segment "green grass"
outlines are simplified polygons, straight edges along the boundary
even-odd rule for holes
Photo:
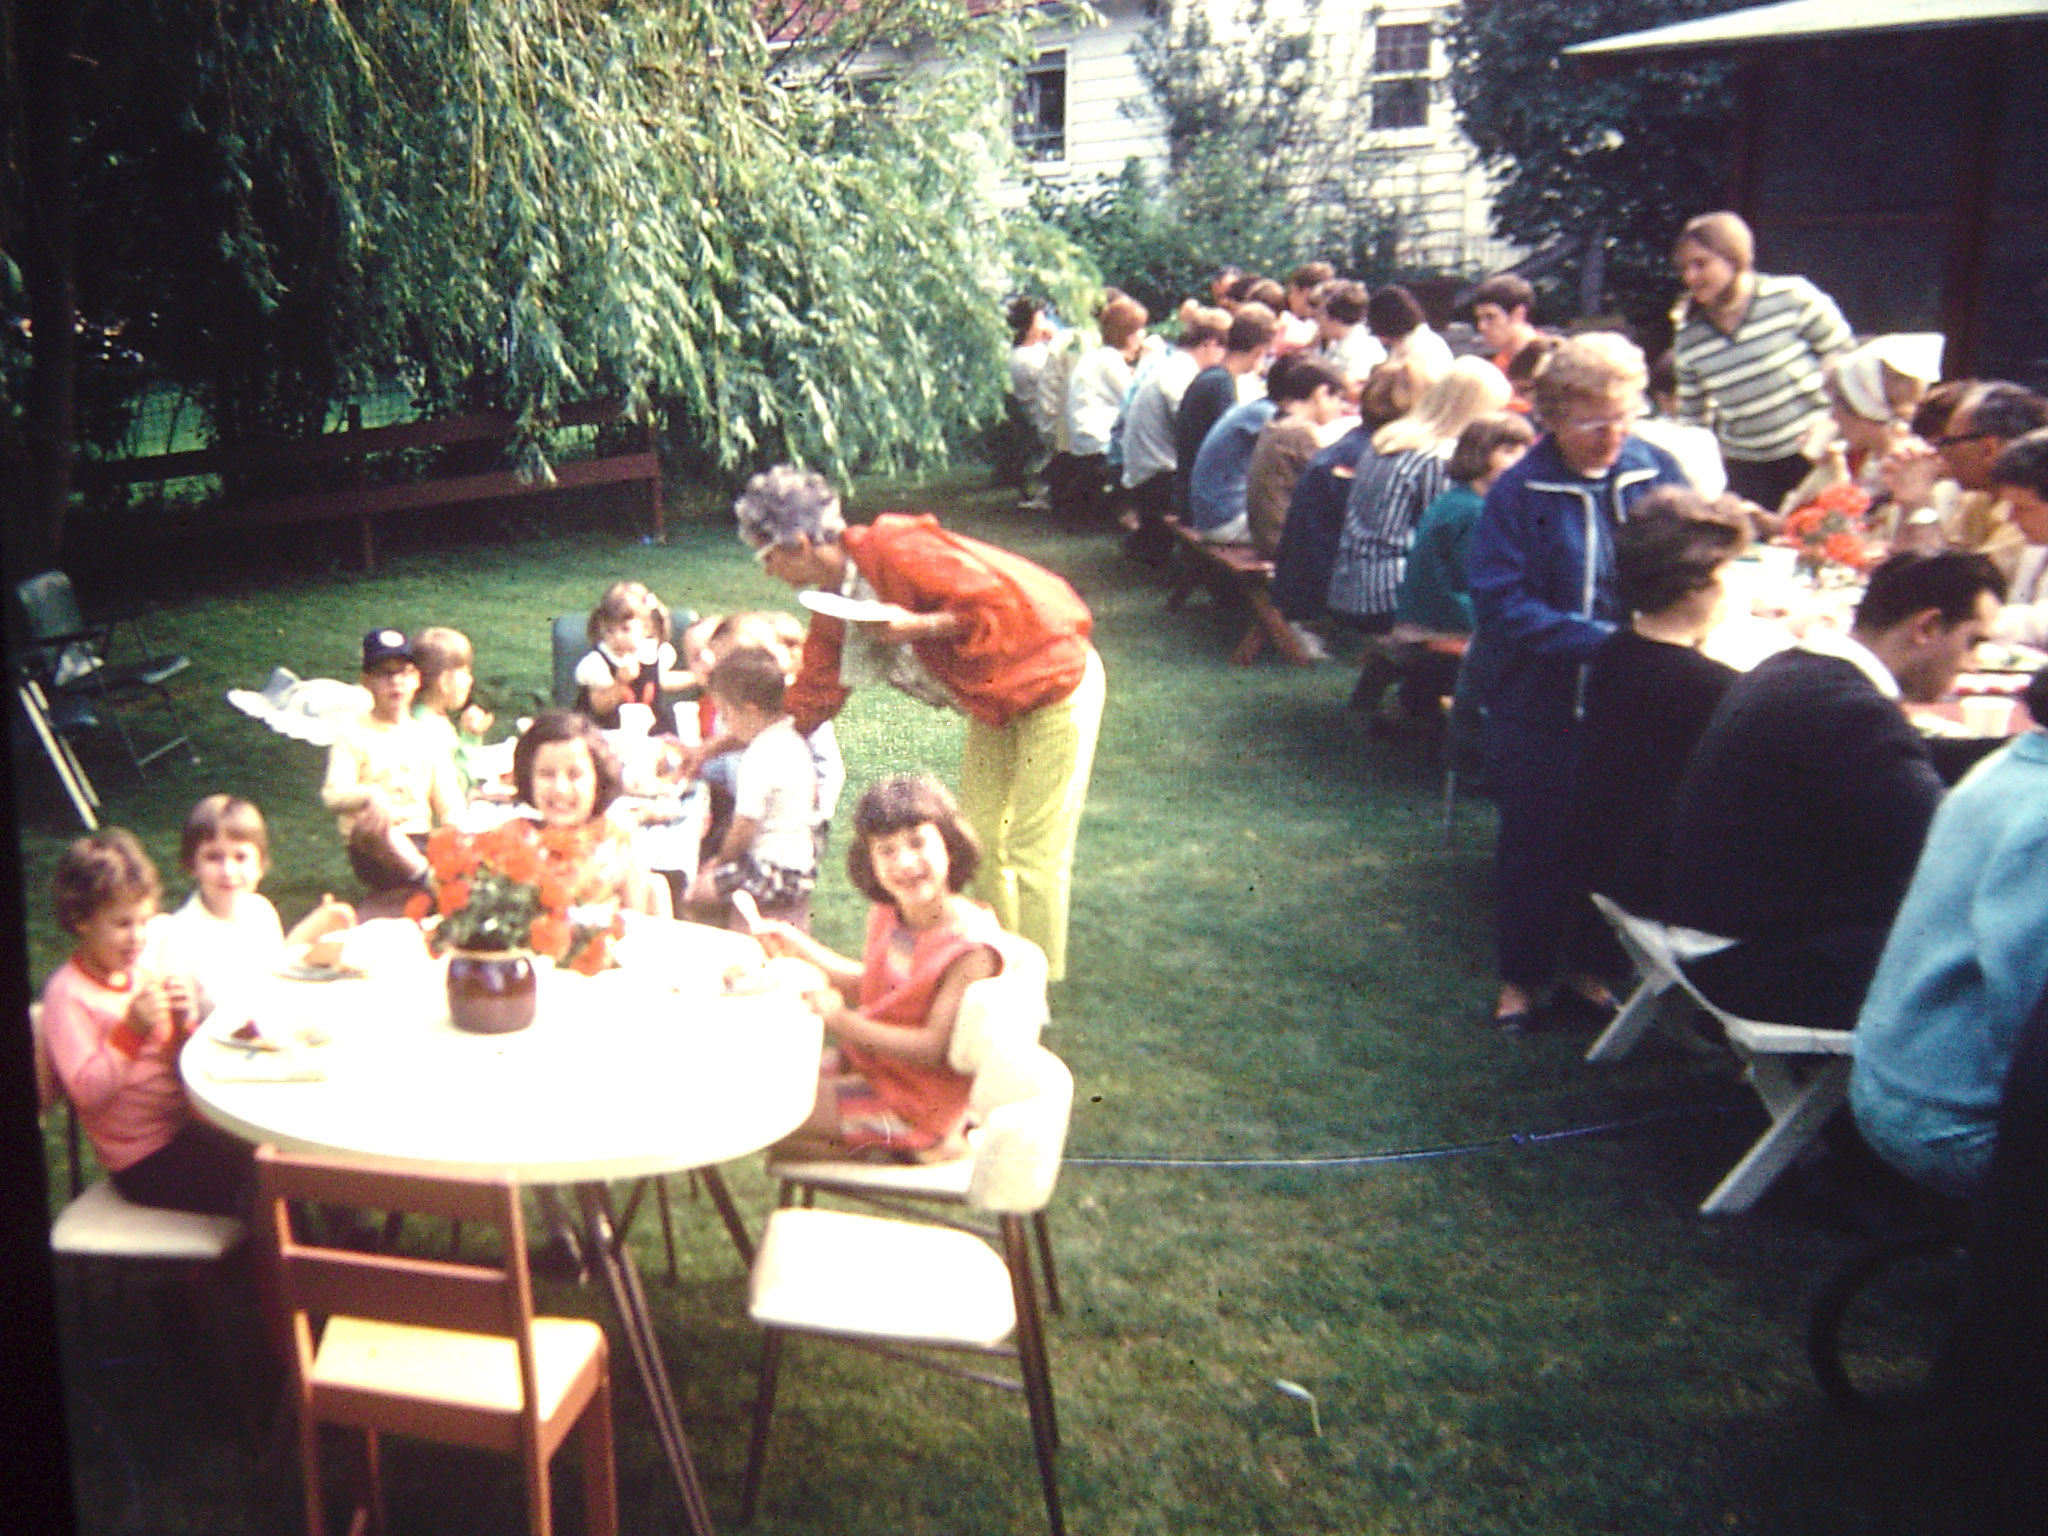
[[[1577,1038],[1503,1042],[1490,1032],[1489,810],[1466,808],[1447,847],[1437,832],[1435,769],[1416,747],[1365,741],[1344,709],[1349,669],[1225,666],[1239,622],[1197,601],[1178,616],[1106,537],[1056,533],[946,484],[866,499],[928,508],[1067,574],[1094,608],[1111,691],[1077,867],[1071,978],[1056,990],[1050,1043],[1074,1066],[1080,1094],[1053,1223],[1072,1310],[1051,1329],[1069,1519],[1076,1533],[1876,1533],[1961,1530],[1919,1471],[1922,1443],[1835,1424],[1807,1379],[1797,1342],[1808,1293],[1851,1243],[1771,1213],[1709,1223],[1693,1207],[1759,1129],[1760,1113],[1727,1066],[1652,1044],[1619,1068],[1585,1067]],[[315,793],[321,756],[244,719],[220,699],[281,663],[303,674],[349,675],[359,634],[374,624],[453,623],[476,639],[482,683],[509,715],[548,678],[547,623],[626,573],[700,611],[790,603],[713,515],[649,549],[605,531],[539,532],[398,554],[380,576],[188,577],[158,626],[194,659],[188,691],[206,764],[134,780],[107,765],[108,819],[133,827],[167,864],[189,802],[217,786],[252,794],[271,817],[277,867],[268,885],[288,920],[348,878]],[[1018,1401],[801,1343],[790,1351],[761,1524],[764,1533],[1038,1533],[1043,1519]],[[89,1530],[233,1533],[298,1529],[290,1458],[253,1470],[213,1371],[195,1365],[154,1306],[96,1288],[90,1321],[66,1329],[82,1504]],[[684,1283],[652,1290],[715,1512],[731,1523],[756,1350],[735,1261],[707,1210],[687,1206]],[[395,1458],[394,1528],[485,1533],[523,1529],[515,1479],[488,1463],[427,1451]],[[840,719],[852,791],[885,771],[958,768],[959,722],[881,690],[858,694]],[[677,1515],[629,1378],[621,1376],[620,1466],[629,1530],[671,1529]],[[71,828],[46,772],[23,766],[23,844],[33,911]],[[1468,1149],[1353,1166],[1130,1167],[1091,1158],[1290,1159]],[[864,914],[841,872],[829,872],[816,904],[821,937],[852,948]],[[28,938],[38,978],[65,952],[52,922],[36,914]],[[768,1186],[753,1166],[731,1170],[742,1203],[763,1210]],[[1273,1383],[1279,1377],[1315,1392],[1324,1434]],[[642,1265],[660,1267],[643,1222]]]

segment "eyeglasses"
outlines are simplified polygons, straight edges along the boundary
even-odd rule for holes
[[[1938,450],[1973,441],[1996,437],[1998,434],[1988,431],[1975,431],[1966,433],[1946,434],[1936,437],[1931,445]]]

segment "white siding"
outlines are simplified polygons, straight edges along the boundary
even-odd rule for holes
[[[1427,127],[1373,132],[1365,140],[1375,170],[1364,192],[1399,210],[1407,232],[1400,255],[1407,262],[1468,270],[1506,265],[1519,253],[1490,234],[1490,187],[1471,146],[1459,132],[1446,86],[1447,58],[1440,34],[1432,43],[1430,73],[1434,83]],[[1114,0],[1101,6],[1102,25],[1080,31],[1048,30],[1039,38],[1041,49],[1065,49],[1068,61],[1067,158],[1034,166],[1039,178],[1077,180],[1116,175],[1131,155],[1163,170],[1166,150],[1158,119],[1130,53],[1149,20],[1137,0]],[[1335,65],[1333,77],[1353,81],[1360,97],[1331,104],[1331,119],[1365,121],[1373,63],[1373,26],[1428,22],[1441,34],[1455,0],[1382,7],[1372,0],[1301,0]],[[1285,0],[1273,0],[1268,15],[1282,16]],[[1232,0],[1209,0],[1222,17]]]

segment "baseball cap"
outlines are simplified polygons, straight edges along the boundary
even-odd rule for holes
[[[362,640],[362,671],[371,671],[383,663],[394,659],[410,662],[415,661],[408,636],[403,632],[389,627],[369,631]]]

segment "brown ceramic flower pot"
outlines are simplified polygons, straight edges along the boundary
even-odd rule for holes
[[[473,1033],[498,1034],[520,1031],[533,1023],[537,1001],[537,978],[531,955],[523,951],[452,951],[448,959],[447,988],[451,1019],[457,1028]]]

